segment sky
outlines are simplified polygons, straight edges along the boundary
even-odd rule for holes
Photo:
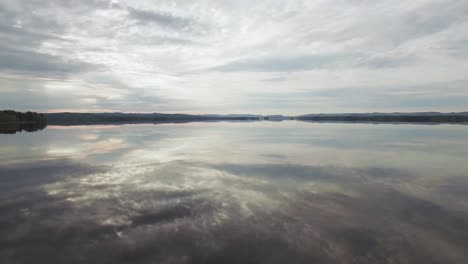
[[[294,115],[315,113],[359,112],[468,111],[468,1],[464,0],[391,0],[268,0],[264,1],[230,0],[152,0],[127,1],[121,0],[0,0],[0,109],[29,110],[44,112],[139,112],[237,114],[281,114]]]

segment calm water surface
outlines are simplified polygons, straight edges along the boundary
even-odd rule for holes
[[[0,263],[284,263],[468,263],[468,125],[392,125],[313,123],[288,121],[279,123],[269,122],[235,123],[203,123],[147,125],[51,127],[39,132],[0,136]]]

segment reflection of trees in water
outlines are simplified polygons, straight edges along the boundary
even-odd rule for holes
[[[14,134],[19,133],[24,131],[29,132],[34,132],[39,130],[43,130],[47,125],[46,123],[3,123],[5,124],[0,124],[0,134]]]

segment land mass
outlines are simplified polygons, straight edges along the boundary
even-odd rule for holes
[[[32,112],[18,112],[10,110],[6,110],[4,111],[0,111],[0,133],[7,134],[13,134],[24,131],[31,132],[44,129],[47,125],[47,117],[43,114]]]
[[[382,123],[468,123],[468,112],[462,112],[442,113],[438,112],[390,113],[350,113],[328,114],[314,114],[295,116],[271,115],[249,115],[243,114],[221,115],[201,115],[179,114],[149,113],[73,113],[69,112],[59,113],[43,113],[27,112],[23,113],[10,110],[0,111],[0,133],[14,133],[24,131],[30,132],[43,129],[48,125],[88,125],[109,124],[170,123],[203,122],[230,121],[274,121],[295,120],[309,122],[359,122]]]
[[[50,125],[71,125],[84,124],[82,125],[91,124],[105,124],[120,123],[125,124],[148,123],[182,123],[186,122],[209,121],[243,121],[260,120],[261,116],[251,115],[200,115],[178,114],[148,113],[150,114],[138,113],[49,113],[45,115]]]
[[[454,112],[450,113],[430,112],[400,113],[397,112],[393,113],[353,113],[331,114],[313,114],[297,116],[295,119],[305,121],[325,121],[348,122],[385,122],[408,123],[414,122],[421,123],[463,123],[468,122],[468,112]]]
[[[54,125],[98,124],[123,123],[177,123],[202,121],[206,122],[221,121],[260,121],[264,120],[271,121],[297,120],[301,121],[318,122],[370,122],[383,123],[387,122],[402,123],[409,123],[413,122],[420,123],[463,123],[468,122],[468,112],[447,113],[433,112],[418,112],[414,113],[352,113],[330,114],[314,114],[295,116],[273,115],[245,115],[241,114],[237,115],[200,115],[151,113],[150,114],[136,113],[53,113],[45,114],[49,124]]]

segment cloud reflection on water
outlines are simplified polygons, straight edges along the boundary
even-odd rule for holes
[[[403,137],[407,142],[427,142],[424,146],[405,144],[406,149],[399,152],[394,143],[405,133],[416,128],[384,126],[386,135],[382,136],[382,126],[361,125],[355,127],[331,125],[289,124],[263,127],[257,124],[209,124],[200,126],[169,125],[165,126],[129,126],[105,128],[45,130],[34,147],[44,150],[35,157],[40,161],[4,162],[0,167],[1,187],[0,260],[4,263],[26,263],[39,259],[46,263],[80,262],[119,263],[286,263],[460,263],[468,257],[464,250],[468,245],[468,209],[464,202],[453,202],[466,196],[465,163],[456,163],[465,149],[441,149],[436,153],[426,151],[435,136],[453,135],[461,146],[468,144],[468,138],[462,138],[463,128],[434,131],[434,127],[420,127],[420,137]],[[66,146],[80,150],[56,156],[50,154],[50,147]],[[17,144],[19,154],[32,146]],[[427,169],[419,166],[423,162],[436,161]],[[368,140],[369,145],[352,144],[363,140]],[[355,157],[356,153],[367,153],[366,157]],[[8,155],[3,153],[0,157],[8,161]],[[291,132],[294,136],[286,137],[284,132]],[[446,146],[452,146],[455,142],[445,142]],[[403,159],[412,158],[410,164]],[[444,162],[452,157],[454,162]]]

